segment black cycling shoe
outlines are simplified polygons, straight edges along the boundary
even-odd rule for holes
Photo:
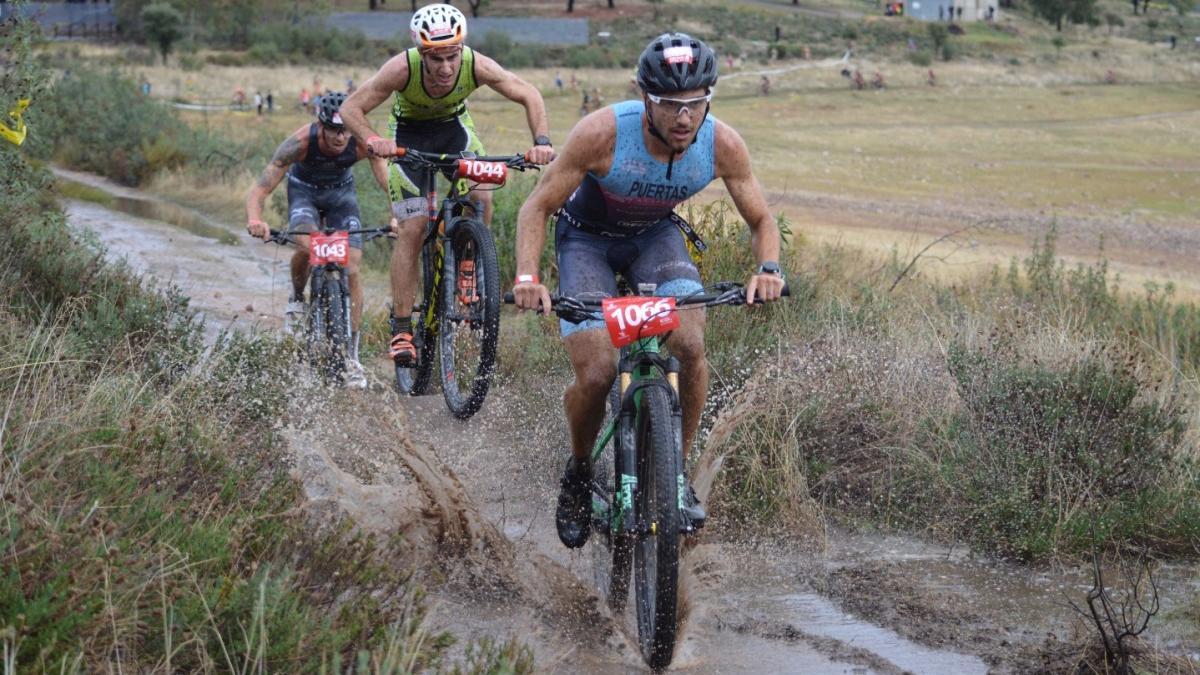
[[[568,463],[561,482],[561,489],[558,499],[555,521],[558,535],[562,543],[569,548],[578,548],[586,544],[591,528],[591,463],[581,462],[572,457]]]
[[[684,506],[681,510],[682,519],[681,530],[685,533],[694,533],[704,526],[706,519],[706,513],[691,485],[687,485],[686,489]]]

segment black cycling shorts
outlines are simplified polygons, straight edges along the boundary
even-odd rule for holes
[[[294,178],[288,175],[289,232],[305,234],[315,231],[322,219],[337,230],[361,229],[361,219],[353,179],[337,186],[327,187],[314,186]],[[361,249],[363,245],[362,234],[350,234],[349,241],[351,247]]]
[[[485,150],[476,132],[470,115],[465,111],[450,120],[398,124],[395,128],[395,143],[399,146],[426,152],[457,155],[465,150],[480,155],[486,155]],[[428,205],[421,183],[424,179],[420,171],[416,171],[401,163],[392,162],[389,168],[389,190],[394,214],[400,221],[427,214]],[[443,172],[448,180],[452,179],[453,171],[448,169]]]
[[[702,289],[699,273],[691,257],[679,228],[670,218],[666,218],[642,233],[625,237],[610,237],[586,232],[572,225],[560,214],[555,233],[556,257],[559,273],[559,294],[573,297],[596,299],[615,296],[618,292],[615,275],[620,273],[634,289],[641,283],[657,284],[656,294],[679,296],[691,294]],[[560,331],[563,337],[582,330],[604,328],[603,320],[590,320],[577,324],[560,320]]]

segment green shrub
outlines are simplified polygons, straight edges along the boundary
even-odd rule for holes
[[[920,50],[918,51],[910,52],[907,56],[910,63],[922,67],[929,67],[932,63],[932,54],[926,50]]]
[[[940,484],[952,492],[943,502],[963,507],[958,533],[1007,552],[1032,557],[1087,549],[1087,520],[1090,513],[1100,513],[1104,536],[1114,529],[1161,542],[1185,540],[1195,532],[1171,531],[1170,513],[1138,504],[1146,497],[1173,489],[1174,455],[1184,432],[1183,411],[1173,403],[1161,403],[1149,397],[1150,385],[1140,382],[1129,366],[1136,360],[1121,352],[1086,354],[1077,361],[1057,367],[1041,364],[1006,346],[1004,334],[998,334],[981,350],[952,344],[948,362],[965,409],[952,421],[951,448],[941,469],[946,480]]]

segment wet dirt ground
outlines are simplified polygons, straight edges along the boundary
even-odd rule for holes
[[[567,435],[558,402],[563,383],[550,382],[542,394],[523,394],[499,380],[482,411],[467,423],[453,419],[438,394],[417,398],[399,397],[392,391],[387,363],[371,363],[372,388],[338,395],[342,426],[331,433],[296,427],[286,430],[299,476],[313,505],[350,514],[363,528],[383,533],[402,532],[413,553],[403,563],[415,566],[430,592],[432,627],[458,636],[460,646],[473,637],[516,638],[533,647],[539,672],[645,672],[629,620],[611,616],[591,589],[592,563],[588,547],[573,553],[559,545],[553,527],[553,506]],[[1023,673],[1049,668],[1046,653],[1070,651],[1080,624],[1067,599],[1081,603],[1092,582],[1087,570],[1042,569],[973,555],[968,550],[909,538],[830,532],[818,546],[783,534],[759,543],[718,535],[719,520],[681,560],[681,583],[685,614],[672,670],[699,673],[792,672],[821,673]],[[250,241],[230,226],[205,222],[201,215],[146,218],[167,212],[140,204],[132,215],[73,200],[65,204],[73,226],[93,232],[111,255],[161,282],[177,285],[215,329],[228,327],[275,331],[287,295],[287,255],[281,248]],[[1172,614],[1200,594],[1198,568],[1177,565],[1159,570],[1163,609],[1147,636],[1148,642],[1200,664],[1200,638]],[[123,194],[127,199],[152,200],[150,195]],[[192,216],[206,227],[187,227]]]

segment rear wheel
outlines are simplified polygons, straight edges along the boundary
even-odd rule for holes
[[[634,571],[639,642],[645,661],[655,670],[664,669],[672,659],[676,636],[678,567],[680,529],[679,524],[678,418],[672,414],[671,399],[662,387],[644,387],[637,422],[638,485],[635,495],[636,509],[643,534],[634,545]]]
[[[418,359],[415,365],[395,365],[397,388],[400,392],[414,396],[425,394],[432,379],[436,341],[439,306],[437,295],[437,259],[441,254],[436,243],[427,243],[421,249],[421,273],[418,278],[418,287],[416,292],[417,304],[413,309],[411,316],[414,345],[417,351]]]
[[[487,395],[495,368],[500,306],[499,271],[495,246],[490,231],[478,220],[464,218],[456,221],[449,229],[441,291],[441,312],[439,324],[439,339],[442,390],[448,407],[457,418],[467,419],[480,409]]]

